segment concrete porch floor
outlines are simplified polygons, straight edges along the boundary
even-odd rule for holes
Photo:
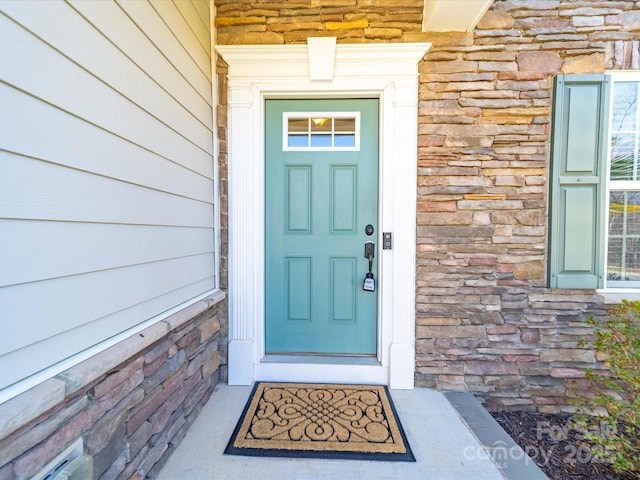
[[[376,480],[389,478],[448,480],[543,480],[547,478],[499,426],[471,394],[445,394],[427,389],[391,390],[391,396],[416,459],[416,463],[373,461],[329,460],[222,455],[251,391],[251,387],[232,387],[220,383],[181,443],[160,472],[159,480],[192,480],[233,479],[290,480],[342,478]]]

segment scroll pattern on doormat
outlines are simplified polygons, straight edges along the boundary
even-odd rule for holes
[[[332,458],[415,461],[386,386],[376,385],[273,383],[261,382],[256,384],[225,452],[233,454],[250,455]]]

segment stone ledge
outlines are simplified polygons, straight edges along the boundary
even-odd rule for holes
[[[481,444],[483,448],[492,459],[503,475],[506,480],[526,479],[531,480],[549,480],[545,474],[502,428],[485,409],[477,398],[472,393],[454,392],[444,392],[445,396],[457,413]]]
[[[167,334],[169,330],[164,322],[158,322],[135,334],[61,373],[55,377],[65,383],[67,396],[81,389],[108,372],[108,371],[136,353],[152,344]]]
[[[66,383],[66,395],[72,394],[108,372],[128,358],[152,344],[187,321],[204,312],[225,298],[225,293],[220,290],[211,295],[181,310],[133,335],[98,354],[56,376],[59,379]]]
[[[173,330],[187,321],[199,314],[204,312],[215,305],[219,303],[227,297],[224,291],[218,290],[207,297],[187,307],[164,319],[162,322],[167,324],[168,328],[168,331]]]
[[[65,382],[53,378],[43,382],[40,384],[0,405],[0,439],[5,437],[33,419],[39,416],[63,401],[65,397]]]
[[[0,405],[0,439],[5,437],[63,401],[68,396],[93,382],[138,352],[149,346],[173,330],[227,298],[223,291],[216,291],[209,296],[181,310],[68,369],[52,378],[45,381]]]

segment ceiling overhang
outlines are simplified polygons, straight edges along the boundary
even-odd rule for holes
[[[424,0],[423,31],[449,32],[453,31],[464,32],[471,32],[492,4],[494,0]]]

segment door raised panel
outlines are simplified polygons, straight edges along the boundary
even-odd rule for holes
[[[292,258],[290,257],[286,259],[286,279],[288,304],[286,319],[289,322],[311,322],[311,273],[312,271],[310,258]]]
[[[331,258],[331,294],[332,320],[341,323],[355,321],[356,307],[356,298],[353,286],[356,281],[356,258]]]
[[[335,165],[331,167],[331,177],[332,181],[331,185],[332,211],[332,233],[356,233],[357,205],[357,165]]]
[[[311,210],[312,206],[311,191],[311,166],[286,166],[287,178],[286,184],[287,188],[285,194],[286,198],[285,203],[287,207],[287,233],[311,233]]]

